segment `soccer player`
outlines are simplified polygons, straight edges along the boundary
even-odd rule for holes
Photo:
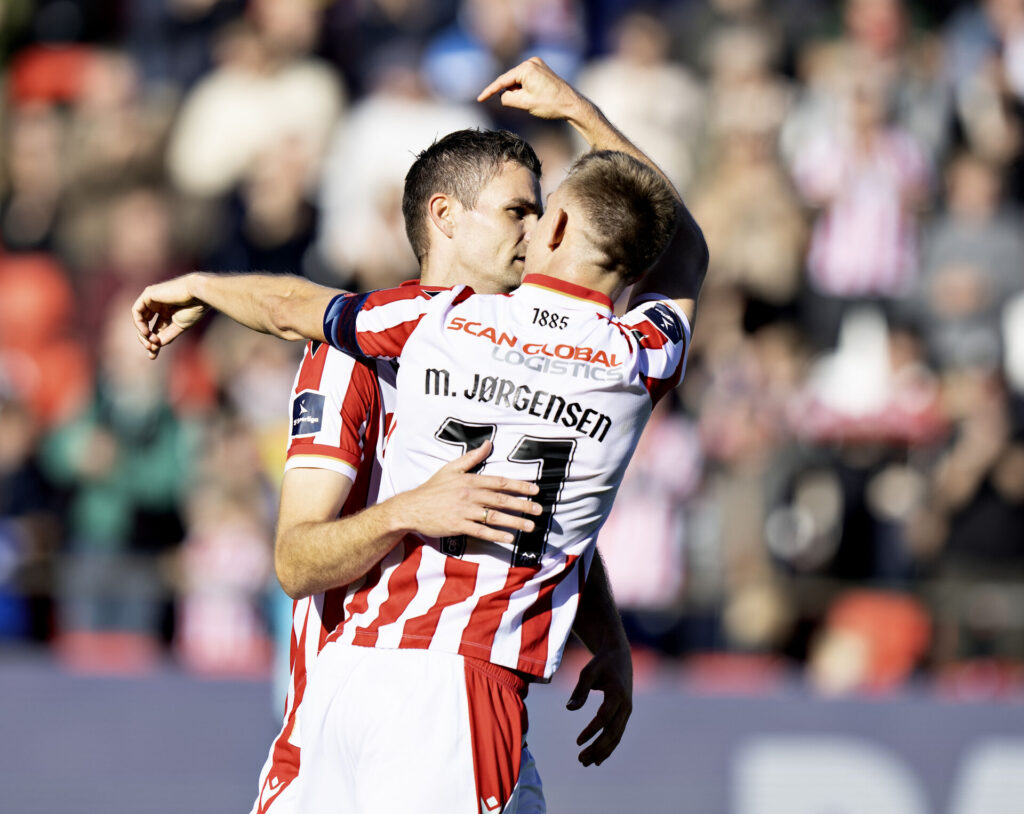
[[[416,288],[332,299],[328,291],[279,278],[186,278],[146,290],[135,308],[150,353],[198,316],[197,300],[219,307],[246,324],[291,338],[302,332],[368,356],[403,357],[396,413],[383,476],[384,493],[403,494],[456,450],[481,448],[496,472],[533,475],[543,510],[533,530],[508,531],[498,542],[478,537],[426,539],[413,535],[369,553],[345,599],[345,619],[319,658],[301,721],[314,746],[303,758],[300,790],[304,811],[337,804],[357,810],[497,810],[514,805],[524,716],[522,675],[547,678],[557,666],[593,553],[593,542],[651,404],[681,377],[696,294],[708,260],[702,238],[664,179],[636,160],[620,154],[592,153],[581,161],[553,198],[526,252],[527,271],[538,270],[513,297],[467,297],[464,289],[439,294]],[[558,117],[535,91],[554,81],[544,65],[530,61],[500,78],[484,95],[504,88],[503,103]],[[673,249],[648,280],[649,295],[622,321],[612,316],[610,299],[650,264],[675,226]],[[600,113],[576,97],[568,119],[586,134]],[[363,701],[357,710],[335,703],[336,694],[355,690]],[[511,528],[484,508],[480,522]],[[637,152],[616,134],[624,150]],[[392,780],[399,765],[404,781]]]
[[[281,496],[275,555],[277,574],[288,595],[294,596],[291,671],[284,721],[262,770],[254,814],[295,811],[302,734],[296,724],[308,678],[320,649],[341,619],[346,584],[353,578],[352,557],[365,547],[374,550],[400,528],[430,535],[473,533],[497,540],[498,531],[475,522],[484,508],[529,510],[530,504],[512,500],[505,494],[510,488],[524,494],[527,483],[490,480],[465,473],[484,459],[486,450],[476,449],[444,468],[426,485],[356,514],[375,498],[384,429],[393,410],[395,369],[391,364],[360,363],[325,344],[308,345],[293,389],[291,434]],[[504,292],[520,282],[524,236],[539,214],[539,161],[525,141],[507,132],[459,131],[446,136],[422,154],[408,175],[405,205],[409,234],[422,265],[421,284],[440,288],[457,278],[485,291]],[[600,561],[588,576],[584,601],[575,631],[595,655],[583,672],[569,704],[581,707],[591,687],[604,691],[604,703],[585,731],[584,741],[601,732],[580,758],[588,762],[603,760],[617,744],[631,711],[631,667],[629,649]],[[459,198],[475,201],[459,224],[459,234],[451,239],[437,228],[431,217],[459,204]],[[526,785],[536,797],[531,810],[544,810],[538,777]],[[527,749],[521,758],[527,775],[536,774]],[[518,525],[522,517],[501,515]]]

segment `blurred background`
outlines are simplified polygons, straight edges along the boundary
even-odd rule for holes
[[[0,12],[0,699],[10,811],[243,811],[254,795],[259,766],[278,720],[290,604],[272,576],[273,517],[285,449],[287,397],[301,349],[212,318],[153,365],[137,345],[127,310],[144,285],[192,269],[299,273],[320,283],[370,290],[417,275],[400,213],[403,177],[415,153],[446,132],[466,126],[507,127],[528,138],[542,158],[547,193],[583,147],[567,128],[472,101],[494,75],[535,54],[589,95],[678,184],[707,237],[712,259],[685,381],[650,422],[599,542],[635,652],[638,709],[619,753],[599,770],[573,767],[578,718],[557,716],[585,656],[571,651],[556,686],[531,692],[532,734],[553,811],[820,812],[1018,812],[1024,795],[1024,25],[1024,0],[661,0],[3,0]]]

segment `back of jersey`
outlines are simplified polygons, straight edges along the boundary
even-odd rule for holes
[[[685,318],[668,302],[649,303],[618,320],[606,296],[553,278],[532,275],[513,295],[464,297],[457,292],[440,293],[426,307],[402,348],[393,434],[388,441],[380,498],[417,487],[451,459],[490,440],[494,447],[481,471],[537,483],[542,511],[532,532],[520,532],[511,546],[471,538],[409,539],[383,561],[377,587],[387,581],[387,601],[405,591],[404,608],[393,607],[376,631],[374,646],[434,647],[477,657],[547,678],[557,667],[576,609],[597,536],[654,402],[681,378],[687,340]]]

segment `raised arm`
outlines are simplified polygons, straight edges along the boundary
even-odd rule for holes
[[[701,231],[675,188],[657,165],[609,122],[600,109],[560,77],[538,58],[534,57],[516,66],[494,80],[477,98],[481,102],[499,93],[502,105],[526,111],[539,118],[568,121],[595,150],[614,150],[626,153],[653,168],[663,176],[675,193],[678,203],[677,226],[674,238],[657,263],[634,288],[631,297],[633,303],[645,294],[656,294],[675,301],[693,325],[695,317],[697,297],[707,269],[709,257],[707,246]]]
[[[218,310],[246,327],[290,340],[309,339],[324,341],[323,318],[328,305],[340,291],[317,285],[297,276],[285,275],[192,273],[147,287],[133,305],[132,314],[142,344],[152,358],[156,358],[160,350],[197,322],[208,309]]]
[[[499,76],[476,99],[482,102],[500,92],[500,101],[503,106],[523,110],[538,118],[553,120],[564,120],[576,129],[593,150],[614,150],[628,154],[659,172],[671,186],[671,182],[651,159],[624,136],[604,115],[599,108],[558,75],[538,57],[532,57]]]

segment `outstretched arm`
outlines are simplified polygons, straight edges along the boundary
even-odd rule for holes
[[[197,322],[209,308],[220,311],[246,327],[290,340],[306,338],[324,342],[323,317],[329,303],[339,292],[290,275],[232,274],[192,273],[147,287],[132,306],[133,318],[142,344],[152,358],[156,358],[160,350]]]
[[[432,537],[465,534],[493,542],[510,544],[515,537],[508,529],[531,531],[534,523],[530,516],[540,514],[541,506],[528,498],[537,492],[537,484],[469,472],[491,453],[490,442],[448,463],[422,485],[356,513],[338,518],[352,485],[350,479],[331,470],[298,468],[288,470],[283,479],[275,551],[275,569],[285,593],[296,599],[358,580],[407,533],[413,532]]]
[[[534,57],[516,66],[494,80],[477,98],[481,102],[499,93],[502,105],[526,111],[539,118],[567,121],[584,137],[592,149],[624,152],[659,172],[674,191],[678,202],[677,224],[674,238],[657,263],[633,289],[632,301],[650,292],[675,301],[692,325],[695,317],[697,297],[707,269],[709,256],[703,234],[672,184],[657,165],[610,123],[597,106],[577,91],[538,58]]]

